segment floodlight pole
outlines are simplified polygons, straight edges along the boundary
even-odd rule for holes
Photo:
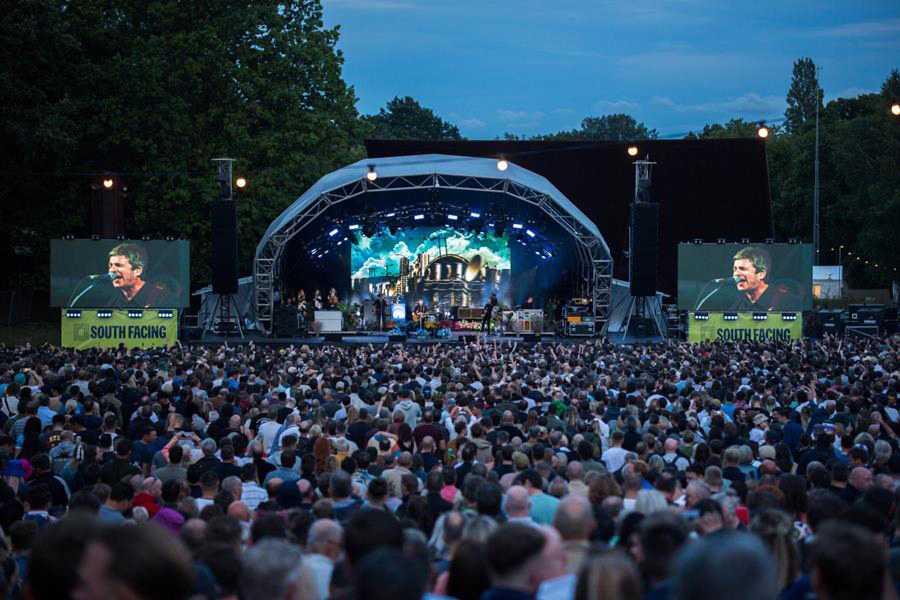
[[[815,117],[815,147],[814,170],[813,222],[814,265],[820,265],[820,218],[819,214],[820,210],[820,190],[819,169],[820,165],[819,156],[819,108],[820,98],[819,93],[820,89],[819,82],[819,67],[817,67],[816,88]]]

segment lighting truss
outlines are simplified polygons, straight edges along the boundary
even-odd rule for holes
[[[510,179],[438,174],[380,177],[371,182],[364,177],[324,192],[290,219],[282,224],[257,253],[254,263],[256,316],[260,327],[267,334],[272,334],[275,280],[279,277],[283,255],[289,241],[321,217],[330,209],[364,194],[437,188],[478,192],[511,197],[537,208],[555,222],[575,240],[580,273],[575,293],[592,299],[594,316],[601,325],[607,321],[611,296],[613,263],[609,248],[602,238],[590,232],[577,218],[563,210],[551,196]]]

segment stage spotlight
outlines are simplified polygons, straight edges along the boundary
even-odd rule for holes
[[[425,219],[424,218],[424,214],[417,214],[415,215],[414,215],[413,219],[417,221]]]
[[[724,238],[718,238],[717,240],[717,244],[722,245],[723,245],[726,243],[726,239]]]
[[[360,226],[357,224],[352,224],[348,226],[348,228],[350,231],[354,231],[358,229],[359,229]]]
[[[891,110],[892,114],[896,116],[900,116],[900,103],[894,103],[891,108]]]
[[[523,228],[523,225],[518,223],[515,223],[511,226],[515,229],[519,230]]]
[[[458,220],[458,216],[454,214],[448,214],[447,217],[448,220],[450,220],[454,221]]]
[[[107,177],[103,178],[102,183],[103,187],[108,190],[113,188],[114,184],[114,179],[110,177]]]
[[[242,190],[246,188],[247,184],[247,179],[243,177],[238,177],[235,181],[235,186],[240,190]]]
[[[385,218],[391,218],[396,216],[396,213],[394,212],[392,212],[385,215]]]
[[[97,234],[94,234],[90,236],[93,241],[99,241],[101,240],[101,236]]]
[[[339,229],[338,228],[334,228],[328,233],[329,237],[334,237],[339,231]]]
[[[701,245],[704,243],[703,239],[699,238],[694,238],[693,240],[693,244],[697,245]]]
[[[481,214],[477,212],[470,212],[470,217],[474,218],[476,219],[481,217]]]
[[[377,179],[378,175],[375,169],[375,166],[370,164],[368,167],[368,170],[366,174],[366,178],[371,182],[373,182]]]
[[[745,245],[749,245],[750,243],[750,239],[745,237],[746,238],[741,238],[741,243]]]
[[[508,161],[502,158],[499,158],[496,165],[499,171],[505,171],[507,170],[509,165]]]
[[[637,155],[639,151],[639,150],[637,146],[632,145],[627,148],[627,154],[632,157],[638,156]]]
[[[528,229],[527,228],[526,232],[528,236],[533,238],[535,237],[535,233],[532,230]]]
[[[764,125],[760,125],[757,132],[758,137],[765,139],[769,137],[770,132],[769,128]]]

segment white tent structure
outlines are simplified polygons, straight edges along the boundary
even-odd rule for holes
[[[541,211],[570,235],[577,251],[580,280],[578,294],[591,299],[598,327],[606,323],[611,302],[613,265],[609,249],[598,228],[569,199],[544,177],[509,162],[492,159],[434,154],[364,159],[325,175],[277,217],[268,228],[257,246],[254,263],[254,306],[257,325],[265,333],[272,334],[275,297],[285,251],[289,241],[332,208],[366,194],[388,194],[392,192],[422,189],[450,189],[492,195],[493,203],[505,203],[513,212],[516,203],[525,203]]]

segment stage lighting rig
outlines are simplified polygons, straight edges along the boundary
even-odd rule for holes
[[[370,164],[366,173],[366,177],[368,181],[373,182],[378,178],[378,175],[374,165]]]
[[[900,103],[896,102],[892,104],[891,109],[891,113],[895,116],[900,116]]]
[[[503,159],[502,157],[498,159],[496,166],[499,171],[505,171],[508,169],[509,165],[508,161],[504,158]]]
[[[634,145],[632,145],[627,148],[627,152],[628,156],[633,157],[637,156],[639,151],[638,147]]]
[[[758,137],[762,139],[766,139],[770,136],[770,131],[768,127],[764,124],[760,124],[758,128],[757,133]]]

